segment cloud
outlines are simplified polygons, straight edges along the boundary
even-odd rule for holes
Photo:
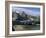
[[[34,15],[35,16],[40,15],[40,13],[36,11],[30,9],[29,11],[29,9],[21,8],[13,8],[12,10],[13,12],[18,11],[18,14],[20,12],[21,14],[23,10],[26,14],[30,15]]]

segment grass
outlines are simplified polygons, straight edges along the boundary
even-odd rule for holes
[[[40,25],[14,25],[15,29],[15,31],[19,31],[28,30],[40,30]]]

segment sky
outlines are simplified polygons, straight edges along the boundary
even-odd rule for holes
[[[12,11],[15,12],[16,11],[20,12],[24,11],[26,14],[30,15],[39,16],[40,14],[40,8],[28,7],[12,7]]]

